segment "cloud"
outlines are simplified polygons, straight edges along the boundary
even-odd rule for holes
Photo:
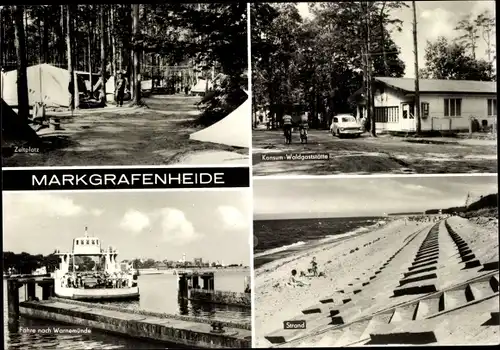
[[[100,209],[99,209],[95,208],[97,209],[92,209],[91,212],[92,215],[97,217],[101,216],[104,212],[104,210]]]
[[[130,231],[133,233],[138,234],[146,228],[150,226],[150,221],[149,217],[145,214],[139,211],[133,209],[129,209],[124,215],[120,224],[122,228]]]
[[[59,195],[44,193],[21,193],[10,196],[3,196],[6,200],[4,208],[9,208],[9,210],[14,210],[14,216],[19,217],[23,216],[28,217],[39,215],[53,217],[71,217],[85,214],[86,212],[85,208],[75,203],[73,199]]]
[[[163,208],[160,212],[162,218],[161,219],[162,237],[164,241],[179,245],[185,244],[193,241],[201,237],[201,234],[196,231],[193,225],[186,217],[183,211],[173,208]]]
[[[444,9],[440,8],[436,8],[431,10],[424,10],[420,15],[422,20],[419,27],[421,28],[425,28],[425,40],[434,40],[441,36],[450,37],[456,36],[456,33],[454,29],[456,21],[456,14],[450,12]]]
[[[228,206],[222,205],[217,208],[217,212],[223,223],[223,230],[239,230],[244,229],[248,227],[247,223],[248,223],[247,217],[241,213],[241,211],[236,208],[232,206]]]

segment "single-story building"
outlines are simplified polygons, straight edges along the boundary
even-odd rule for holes
[[[421,131],[455,131],[468,130],[473,117],[484,127],[497,124],[496,82],[453,80],[419,79],[421,127]],[[416,132],[416,124],[414,100],[415,90],[415,80],[411,78],[401,78],[375,77],[373,86],[374,94],[374,109],[377,132]],[[361,117],[366,117],[366,104],[360,88],[352,97],[357,103],[358,107],[357,114]]]

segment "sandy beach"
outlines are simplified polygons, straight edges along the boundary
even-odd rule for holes
[[[351,285],[356,280],[367,280],[369,275],[381,265],[400,248],[419,232],[427,231],[444,217],[434,216],[405,219],[401,217],[393,218],[382,225],[376,225],[356,233],[352,232],[337,236],[330,241],[314,247],[309,250],[300,252],[264,265],[255,271],[255,330],[257,347],[267,347],[271,345],[264,337],[268,334],[279,329],[283,329],[283,322],[299,316],[302,310],[317,304],[319,300],[327,298],[340,299],[346,296],[339,291]],[[299,271],[305,271],[309,268],[312,257],[316,257],[318,264],[318,271],[324,273],[326,277],[303,277],[311,285],[302,287],[292,287],[286,285],[292,269]],[[495,225],[494,220],[488,220],[485,232],[490,232]],[[496,219],[496,228],[499,223]],[[481,227],[474,223],[475,227]]]

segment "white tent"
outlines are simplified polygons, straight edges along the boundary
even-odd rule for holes
[[[196,84],[196,85],[191,88],[191,93],[205,93],[207,81],[203,79],[200,79]],[[210,90],[212,87],[212,82],[210,81],[208,81],[208,89]]]
[[[190,135],[190,139],[205,142],[210,142],[232,146],[250,148],[251,132],[251,128],[249,125],[251,122],[251,106],[249,97],[246,101],[230,114],[218,122],[200,131],[194,133]]]
[[[39,64],[27,68],[28,93],[30,106],[32,106],[37,102],[42,102],[48,107],[69,107],[70,95],[68,90],[70,77],[68,71],[48,64]],[[2,75],[1,89],[1,96],[4,101],[11,106],[18,106],[17,91],[17,71],[13,70]]]

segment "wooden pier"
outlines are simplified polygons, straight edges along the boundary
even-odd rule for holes
[[[131,310],[116,306],[56,298],[53,297],[54,280],[50,278],[28,277],[18,279],[12,278],[8,280],[8,295],[9,331],[17,332],[19,325],[19,315],[32,318],[41,319],[94,329],[115,334],[168,344],[174,344],[199,348],[251,348],[251,325],[247,323],[226,322],[218,320],[188,316],[172,315],[142,310]],[[19,287],[27,285],[27,301],[19,301]],[[36,285],[42,286],[42,300],[38,300],[35,295]]]

